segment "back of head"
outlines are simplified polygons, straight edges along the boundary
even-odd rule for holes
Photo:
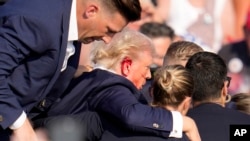
[[[174,31],[173,29],[164,23],[151,22],[147,22],[142,25],[141,26],[139,30],[142,33],[146,35],[151,38],[165,37],[169,37],[172,41],[174,37],[175,36]]]
[[[151,66],[151,70],[153,71],[159,67],[163,65],[163,59],[169,46],[172,42],[175,35],[174,36],[174,31],[168,26],[164,23],[150,22],[146,23],[144,23],[140,28],[140,32],[148,36],[152,41],[154,45],[155,49],[155,55],[153,58],[153,63]]]
[[[200,46],[192,42],[186,41],[178,41],[174,42],[170,45],[164,58],[163,66],[176,64],[180,64],[184,66],[189,58],[193,55],[198,52],[202,52],[203,50]]]
[[[172,106],[175,108],[179,106],[186,97],[191,97],[193,90],[193,83],[194,83],[191,75],[183,66],[179,65],[173,65],[171,66],[167,66],[159,68],[155,73],[155,74],[152,86],[153,103],[151,104],[158,106]]]
[[[194,86],[193,101],[203,102],[208,101],[213,101],[221,97],[221,91],[224,85],[224,83],[227,77],[227,67],[225,63],[221,57],[214,53],[210,52],[199,52],[191,56],[186,65],[187,71],[188,69],[191,73],[193,77],[194,81]]]
[[[250,115],[250,94],[246,93],[240,93],[233,95],[231,99],[232,102],[234,102],[236,109],[242,112]]]
[[[0,5],[2,5],[8,0],[0,0]]]
[[[108,45],[101,41],[95,42],[94,41],[94,46],[92,51],[91,52],[92,60],[94,64],[100,65],[108,69],[115,69],[120,66],[121,61],[126,57],[128,57],[132,59],[136,59],[140,57],[140,53],[144,53],[145,51],[149,51],[153,56],[154,51],[153,46],[151,41],[148,37],[137,31],[128,30],[124,30],[121,32],[116,34]]]
[[[140,5],[140,1],[138,0],[99,0],[105,8],[111,12],[114,12],[118,11],[121,15],[125,17],[125,19],[129,22],[135,21],[140,19],[141,11],[142,10]]]

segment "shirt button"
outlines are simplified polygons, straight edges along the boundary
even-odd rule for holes
[[[155,128],[159,128],[159,124],[155,123],[153,123],[153,127]]]

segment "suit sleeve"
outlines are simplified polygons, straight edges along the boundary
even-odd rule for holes
[[[161,108],[152,107],[148,105],[141,104],[129,90],[124,87],[118,86],[114,86],[114,87],[107,89],[104,90],[100,93],[98,98],[93,99],[93,101],[98,102],[97,107],[97,111],[107,114],[117,119],[121,122],[128,128],[129,128],[134,131],[149,133],[153,135],[161,136],[164,137],[168,137],[170,132],[173,128],[173,120],[171,112]]]
[[[42,27],[35,23],[40,23],[34,19],[30,20],[24,17],[18,16],[14,16],[10,17],[6,17],[1,19],[0,28],[0,110],[0,115],[2,120],[0,122],[0,126],[5,129],[11,125],[22,113],[24,111],[20,103],[17,98],[17,92],[8,83],[9,77],[16,68],[25,61],[25,60],[31,53],[38,52],[42,50],[34,47],[41,46],[45,46],[43,42],[43,37],[45,32]],[[23,82],[20,82],[21,86]]]

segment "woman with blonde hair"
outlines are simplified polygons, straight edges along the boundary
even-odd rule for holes
[[[183,66],[179,65],[169,65],[171,66],[166,66],[159,69],[155,72],[154,80],[152,86],[151,90],[151,94],[153,98],[152,105],[162,107],[167,109],[173,111],[173,110],[178,111],[185,115],[190,106],[192,93],[193,91],[194,84],[193,79],[190,73]]]
[[[152,104],[152,106],[161,107],[171,111],[177,111],[181,113],[182,115],[186,115],[191,103],[191,99],[194,86],[192,75],[186,70],[184,66],[180,65],[168,65],[170,66],[165,66],[158,69],[154,74],[154,78],[150,92],[153,99]],[[186,136],[183,136],[182,140],[188,140]],[[169,138],[169,140],[177,140],[179,139]]]

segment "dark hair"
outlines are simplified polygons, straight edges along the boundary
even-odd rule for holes
[[[175,34],[173,29],[164,23],[150,22],[146,23],[145,23],[140,27],[139,31],[144,34],[151,38],[162,37],[167,37],[171,38],[171,40],[174,38]]]
[[[6,4],[4,3],[7,2],[7,0],[0,0],[0,5]]]
[[[227,76],[227,67],[223,59],[218,55],[214,53],[210,52],[199,52],[191,56],[186,65],[187,71],[188,69],[191,73],[193,77],[194,81],[194,87],[193,100],[196,101],[203,101],[216,99],[220,97],[220,93],[223,86],[224,86],[224,82]]]
[[[112,12],[117,11],[129,22],[135,21],[140,19],[141,11],[142,10],[140,5],[140,1],[138,0],[101,0],[104,5]]]

